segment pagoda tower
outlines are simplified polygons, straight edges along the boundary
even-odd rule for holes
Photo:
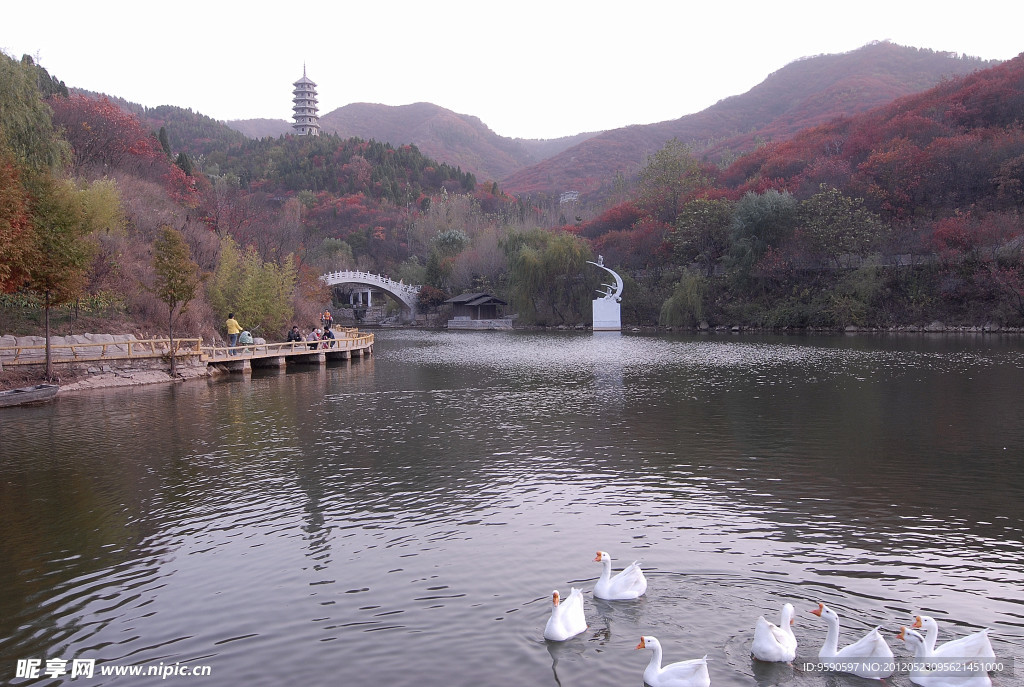
[[[302,78],[294,83],[293,98],[293,118],[295,122],[293,125],[296,135],[318,136],[320,132],[320,127],[318,114],[316,84],[306,76],[306,69],[304,65]]]

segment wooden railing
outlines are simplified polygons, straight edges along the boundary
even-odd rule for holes
[[[357,329],[334,328],[336,338],[332,340],[253,344],[231,346],[204,345],[202,339],[196,338],[174,339],[175,357],[200,356],[209,361],[225,361],[237,356],[266,357],[315,353],[321,351],[336,351],[368,348],[373,345],[374,334],[360,333]],[[166,338],[155,339],[80,343],[50,343],[51,361],[57,363],[170,357],[171,352],[170,340]],[[0,347],[0,364],[7,365],[42,364],[45,360],[45,344]]]
[[[208,361],[225,361],[237,356],[260,357],[269,357],[283,355],[311,354],[321,351],[339,351],[365,348],[373,345],[374,335],[361,333],[354,329],[336,330],[337,339],[329,340],[237,345],[233,347],[227,346],[202,346],[202,353]]]
[[[51,361],[56,363],[169,357],[171,353],[170,340],[166,338],[155,339],[78,343],[50,343]],[[45,344],[0,347],[0,362],[5,365],[39,364],[45,362],[46,350]],[[174,339],[174,348],[176,357],[201,355],[202,339],[196,338]]]

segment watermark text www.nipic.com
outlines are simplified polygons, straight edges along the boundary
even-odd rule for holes
[[[129,676],[151,677],[165,679],[172,677],[201,677],[210,676],[212,671],[210,666],[201,665],[163,664],[165,663],[134,665],[104,664],[97,665],[96,659],[73,659],[69,660],[57,658],[45,659],[17,659],[15,678],[34,679],[45,677],[56,678],[81,678]]]

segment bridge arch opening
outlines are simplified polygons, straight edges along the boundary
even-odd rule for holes
[[[332,295],[339,296],[338,303],[345,308],[347,295],[348,305],[352,306],[356,322],[365,320],[368,314],[379,315],[383,306],[384,317],[389,317],[387,304],[392,303],[398,306],[395,316],[402,321],[413,321],[416,315],[420,285],[405,285],[401,280],[397,281],[385,276],[366,272],[348,270],[325,274],[320,278],[332,288]]]

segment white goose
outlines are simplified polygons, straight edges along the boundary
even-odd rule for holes
[[[955,640],[948,641],[940,645],[936,646],[938,631],[937,623],[931,616],[917,615],[912,628],[925,629],[924,642],[931,656],[949,658],[963,658],[994,659],[995,655],[988,636],[988,628]]]
[[[554,641],[564,641],[579,634],[587,629],[587,623],[585,618],[582,591],[576,588],[571,588],[570,594],[564,603],[560,602],[559,592],[555,590],[552,595],[553,603],[550,616],[547,622],[543,635],[546,639]]]
[[[644,594],[647,588],[647,581],[640,567],[635,561],[613,577],[611,575],[611,558],[607,552],[598,551],[594,560],[603,564],[603,571],[594,588],[594,596],[606,600],[625,600],[638,598]]]
[[[779,627],[760,616],[757,620],[750,652],[754,658],[762,661],[777,662],[790,662],[795,659],[797,643],[792,627],[795,611],[793,605],[789,603],[785,603],[782,608]]]
[[[992,682],[987,673],[981,672],[966,674],[956,674],[945,667],[941,670],[929,666],[928,659],[935,658],[927,646],[926,639],[919,633],[912,629],[903,626],[897,637],[903,640],[914,656],[916,660],[909,674],[909,680],[922,687],[991,687]]]
[[[826,620],[828,627],[826,639],[819,653],[819,657],[828,669],[850,673],[867,678],[883,678],[892,674],[894,667],[894,655],[876,627],[859,640],[841,649],[837,648],[840,630],[838,617],[836,613],[820,602],[818,608],[809,612]]]
[[[651,687],[710,687],[710,678],[707,667],[707,657],[672,663],[663,667],[661,665],[663,651],[660,643],[654,636],[643,636],[635,649],[650,648],[653,653],[650,661],[643,674],[644,682]]]

